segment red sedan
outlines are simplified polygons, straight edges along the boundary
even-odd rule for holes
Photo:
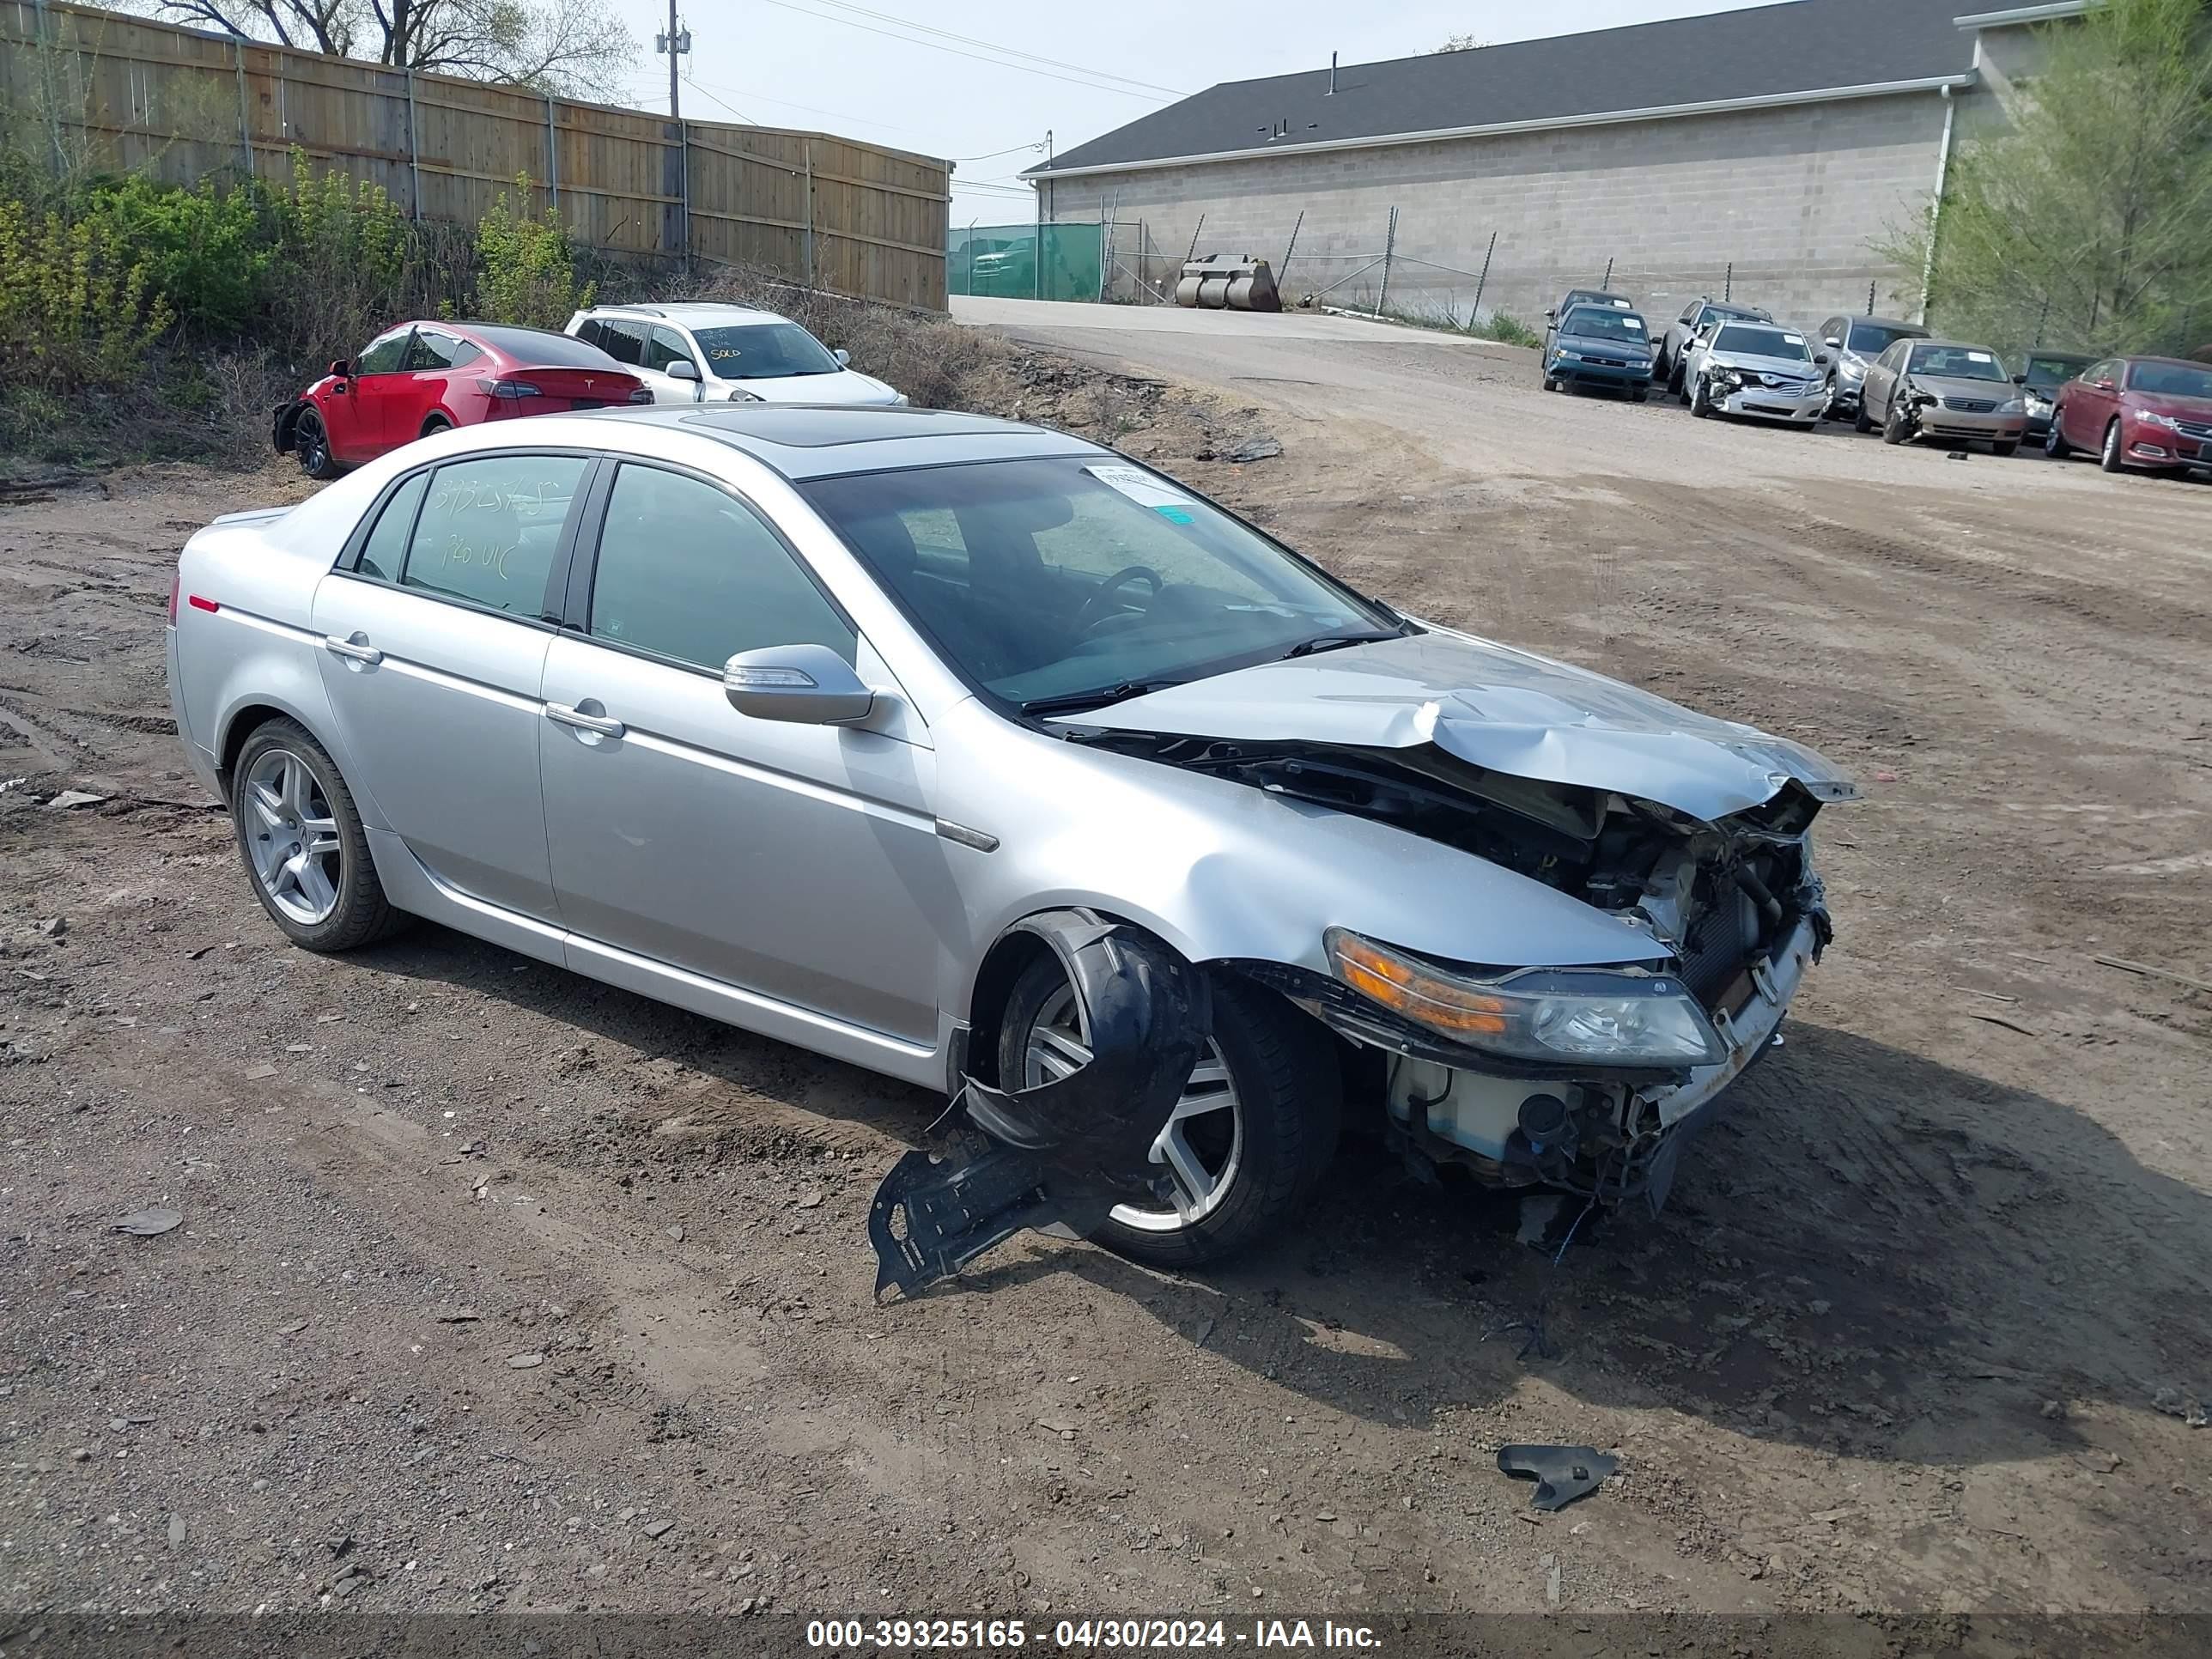
[[[438,429],[488,421],[652,401],[652,392],[641,380],[599,349],[559,332],[503,325],[422,321],[402,324],[376,337],[354,360],[332,362],[329,374],[276,411],[272,440],[278,453],[294,453],[308,477],[325,480]]]
[[[2167,471],[2212,466],[2212,367],[2170,357],[2112,357],[2095,362],[2059,388],[2046,441],[2046,453],[2060,459],[2078,449],[2097,454],[2105,471],[2117,472],[2130,467]]]

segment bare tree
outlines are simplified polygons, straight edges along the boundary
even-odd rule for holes
[[[611,98],[617,95],[639,49],[635,40],[604,0],[135,0],[124,3],[167,19],[337,56],[372,60],[395,67],[528,86],[566,95]]]
[[[1470,34],[1462,33],[1449,36],[1439,46],[1431,49],[1428,55],[1441,55],[1482,49],[1492,44]]]

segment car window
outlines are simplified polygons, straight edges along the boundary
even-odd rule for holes
[[[2128,389],[2149,394],[2194,398],[2212,398],[2212,368],[2177,362],[2141,362],[2131,367],[2128,377]]]
[[[1854,321],[1845,339],[1846,347],[1862,356],[1873,356],[1885,351],[1899,340],[1925,337],[1920,331],[1897,328],[1862,321]]]
[[[406,481],[386,502],[362,550],[356,568],[361,574],[387,581],[397,580],[411,527],[428,481],[428,473],[420,473]]]
[[[2004,381],[2010,378],[1994,353],[1977,347],[1923,344],[1911,348],[1911,370],[1913,374],[1950,379]]]
[[[398,372],[404,357],[414,330],[410,325],[392,331],[373,340],[358,356],[355,366],[356,374],[369,374]]]
[[[1714,349],[1787,360],[1809,361],[1810,353],[1804,337],[1791,331],[1731,323],[1719,330]]]
[[[426,329],[417,329],[403,361],[403,369],[409,371],[434,371],[450,368],[466,360],[460,355],[465,343],[449,335]],[[471,347],[467,349],[473,355],[475,348]]]
[[[1690,324],[1699,312],[1699,302],[1691,302],[1680,314],[1678,320],[1684,324]]]
[[[2085,367],[2070,359],[2030,355],[2024,364],[2028,385],[2045,388],[2054,387],[2075,377]]]
[[[1103,457],[1011,460],[839,476],[801,488],[957,672],[1009,702],[1088,696],[1104,702],[1125,684],[1190,679],[1268,659],[1315,640],[1379,637],[1399,631],[1397,621],[1200,498],[1136,465]]]
[[[639,366],[642,361],[646,333],[645,325],[618,319],[599,319],[597,335],[587,341],[619,363],[628,366]]]
[[[830,350],[805,329],[786,321],[694,329],[694,332],[714,374],[724,379],[768,379],[839,373],[840,366]]]
[[[1644,343],[1645,336],[1644,319],[1630,312],[1591,303],[1577,305],[1565,313],[1559,331],[1572,337],[1605,338]]]
[[[717,672],[731,655],[767,647],[805,643],[824,644],[851,663],[856,655],[856,633],[756,512],[725,491],[695,478],[648,466],[624,465],[610,494],[593,579],[589,626],[591,635]]]
[[[434,472],[411,538],[401,580],[404,585],[518,616],[537,617],[544,611],[547,579],[569,506],[587,463],[580,456],[500,455],[454,462]]]
[[[680,362],[695,362],[690,349],[681,336],[665,326],[655,325],[650,329],[645,347],[643,366],[649,369],[665,372],[672,363]]]

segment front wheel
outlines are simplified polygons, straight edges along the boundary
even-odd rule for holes
[[[2056,459],[2064,459],[2071,453],[2071,447],[2060,431],[2057,413],[2054,410],[2051,423],[2046,431],[2044,444],[2044,452],[2047,457]]]
[[[1882,425],[1882,437],[1885,443],[1894,445],[1903,445],[1909,434],[1901,404],[1893,401]]]
[[[335,460],[325,422],[319,411],[312,408],[304,408],[296,415],[293,433],[293,449],[303,473],[313,480],[327,482],[338,477],[342,470]]]
[[[406,919],[386,899],[370,856],[359,812],[333,759],[307,730],[289,718],[273,718],[253,731],[238,754],[230,791],[234,830],[248,877],[264,910],[293,943],[319,952],[342,951],[374,942],[404,927]]]
[[[2018,441],[1995,443],[1992,447],[1993,453],[1998,458],[2010,458],[2015,455],[2020,447]]]
[[[1118,1205],[1092,1237],[1116,1253],[1159,1266],[1182,1267],[1220,1258],[1252,1244],[1282,1223],[1309,1195],[1334,1152],[1341,1109],[1340,1073],[1327,1033],[1319,1024],[1268,993],[1224,975],[1212,981],[1213,1028],[1206,1048],[1152,1152],[1176,1185],[1179,1207]],[[1058,959],[1048,955],[1032,963],[1014,984],[1000,1032],[998,1059],[1001,1085],[1030,1089],[1078,1069],[1091,1057],[1085,1013]]]
[[[2115,418],[2106,428],[2100,456],[2100,465],[2104,471],[2116,474],[2124,471],[2121,422]]]
[[[1711,403],[1709,392],[1705,380],[1701,377],[1691,384],[1688,393],[1689,406],[1692,416],[1700,418],[1709,418],[1714,412]]]

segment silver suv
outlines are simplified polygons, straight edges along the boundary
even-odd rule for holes
[[[1828,395],[1828,415],[1838,418],[1855,417],[1859,411],[1867,368],[1899,339],[1928,339],[1928,330],[1910,322],[1870,316],[1836,316],[1825,320],[1818,331],[1831,358],[1826,380]]]
[[[773,312],[740,304],[692,302],[657,305],[593,307],[574,313],[564,331],[600,349],[640,376],[658,403],[777,402],[872,405],[904,405],[908,398],[885,383],[851,369],[847,351],[830,349],[800,325]]]
[[[1654,356],[1653,376],[1655,382],[1663,381],[1669,391],[1679,395],[1684,393],[1684,359],[1688,348],[1708,324],[1726,319],[1764,323],[1771,321],[1771,313],[1761,308],[1717,302],[1703,297],[1688,304],[1661,337]]]

